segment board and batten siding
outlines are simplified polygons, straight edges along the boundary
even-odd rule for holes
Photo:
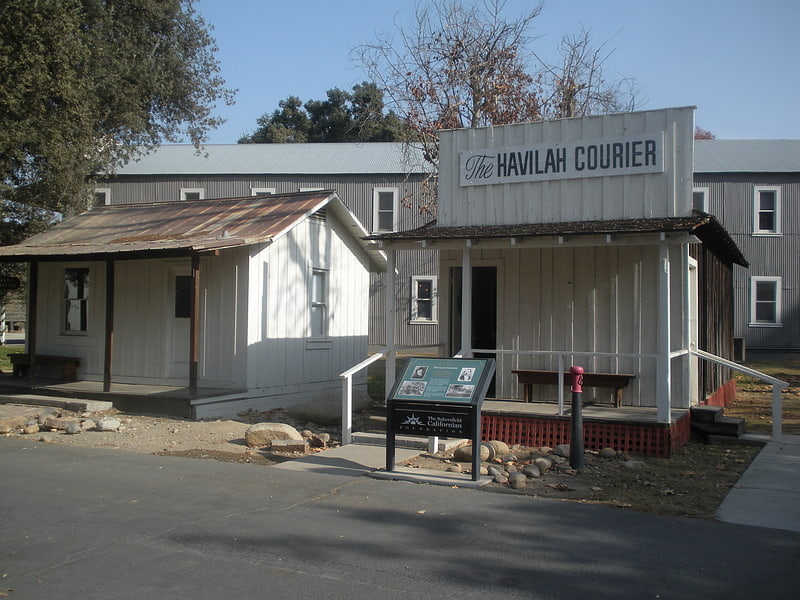
[[[501,350],[657,354],[658,324],[654,310],[658,303],[658,273],[659,251],[657,246],[609,245],[593,247],[538,248],[472,251],[472,266],[496,266],[498,270],[498,315],[497,348]],[[625,405],[656,407],[656,362],[653,358],[605,357],[580,357],[573,358],[573,363],[595,372],[635,373],[637,377],[625,391]],[[497,398],[520,398],[522,392],[510,370],[517,368],[555,370],[558,364],[555,356],[499,354],[497,358]],[[670,245],[670,260],[673,264],[670,294],[674,310],[680,311],[684,283],[681,279],[679,264],[687,260],[686,251],[681,245]],[[449,319],[451,301],[449,280],[450,269],[461,265],[460,251],[442,251],[442,319]],[[687,407],[691,397],[683,388],[685,381],[680,360],[676,358],[673,362],[672,407]],[[544,400],[557,400],[557,389],[549,386],[536,386],[535,397]],[[680,347],[683,334],[679,318],[672,319],[673,347]],[[584,397],[610,401],[609,391],[586,388]]]
[[[733,279],[735,316],[734,321],[734,337],[743,338],[747,349],[800,349],[800,243],[800,179],[797,174],[761,173],[701,173],[694,176],[694,187],[708,189],[707,210],[717,217],[750,263],[748,268],[734,268]],[[751,325],[751,278],[756,276],[781,276],[782,323],[780,327]],[[763,186],[780,188],[780,236],[753,234],[754,212],[754,189]]]
[[[189,377],[189,318],[175,318],[175,276],[191,274],[189,257],[184,259],[122,260],[115,262],[114,349],[111,380],[121,383],[138,383],[186,385]],[[38,308],[37,349],[39,353],[81,357],[80,377],[91,380],[102,380],[104,364],[106,266],[104,262],[56,262],[40,264],[40,302]],[[244,388],[246,363],[246,281],[241,277],[248,253],[239,248],[201,259],[200,282],[198,381],[202,386],[238,389]],[[76,266],[90,268],[90,289],[88,303],[89,324],[86,333],[63,334],[64,269]]]
[[[157,201],[179,201],[181,188],[203,188],[206,199],[245,196],[250,195],[253,188],[275,189],[275,193],[289,193],[308,188],[321,189],[333,189],[369,232],[374,231],[374,189],[379,188],[397,188],[400,200],[397,226],[399,230],[411,229],[422,225],[431,217],[407,205],[421,194],[424,176],[389,173],[364,175],[339,174],[321,175],[287,174],[200,174],[191,176],[153,175],[120,175],[103,184],[109,189],[111,204],[149,203]],[[420,252],[400,252],[398,258],[398,280],[405,283],[397,289],[396,307],[404,307],[410,304],[411,277],[415,275],[437,276],[438,260],[436,251]],[[371,277],[369,309],[369,344],[381,345],[385,343],[385,312],[386,298],[384,274],[373,273]],[[426,324],[409,324],[408,314],[395,314],[396,343],[401,346],[435,346],[438,341],[438,323]]]
[[[311,390],[339,389],[338,374],[364,359],[367,349],[367,312],[369,280],[368,266],[361,261],[349,245],[342,225],[329,211],[326,220],[308,219],[268,245],[254,248],[250,257],[250,274],[249,311],[252,316],[248,333],[248,389],[261,391],[264,395],[291,394]],[[318,339],[311,337],[311,278],[315,268],[327,272],[327,297],[328,335]]]
[[[691,215],[692,153],[674,142],[693,138],[694,110],[689,107],[607,115],[441,132],[438,222],[439,226],[497,225],[626,219]],[[582,140],[637,139],[647,136],[663,140],[663,171],[654,173],[537,181],[486,185],[460,185],[461,153],[492,149],[488,153],[539,147],[555,148]],[[573,157],[569,156],[566,161],[571,169]]]

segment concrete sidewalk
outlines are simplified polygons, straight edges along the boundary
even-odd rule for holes
[[[717,512],[717,518],[723,522],[800,532],[800,435],[784,435],[782,440],[768,442],[726,497]]]

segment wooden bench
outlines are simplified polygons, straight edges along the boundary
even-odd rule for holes
[[[614,390],[614,399],[616,408],[622,406],[622,391],[636,376],[632,374],[594,373],[585,372],[583,376],[583,387],[610,388]],[[517,376],[518,382],[524,386],[524,402],[531,402],[533,385],[558,385],[558,371],[528,370],[512,370],[511,372]],[[564,372],[564,386],[571,386],[572,379],[570,372]]]
[[[77,375],[77,369],[80,363],[80,359],[75,357],[67,357],[35,354],[36,367],[45,366],[53,366],[61,368],[61,377],[68,380],[75,380]],[[25,353],[18,353],[8,355],[13,367],[13,377],[26,375],[30,366],[30,355]]]

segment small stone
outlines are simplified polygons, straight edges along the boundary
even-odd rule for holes
[[[523,474],[530,478],[540,478],[541,474],[539,467],[534,464],[526,466],[523,470]]]
[[[623,463],[623,467],[630,469],[637,469],[643,466],[643,462],[636,460],[628,460]]]
[[[308,451],[308,445],[305,440],[287,439],[276,439],[271,441],[271,449],[275,451],[297,453],[304,453]]]
[[[447,472],[462,473],[463,471],[461,464],[455,463],[457,464],[452,464],[447,467]]]
[[[489,465],[488,470],[489,474],[494,477],[503,477],[507,479],[508,475],[509,475],[507,471],[495,465]]]
[[[502,457],[510,453],[510,449],[508,445],[504,442],[497,440],[491,440],[486,442],[494,451],[494,456],[498,456]]]
[[[496,475],[492,478],[494,482],[500,484],[504,484],[508,483],[509,479],[505,476],[503,475]]]
[[[307,429],[304,429],[304,430],[300,432],[300,434],[304,439],[308,439],[312,437],[314,435],[312,431]]]
[[[556,446],[553,450],[553,454],[565,458],[570,458],[570,444],[561,444]]]
[[[518,461],[519,460],[517,456],[512,453],[510,453],[502,457],[503,464],[504,463],[514,463]]]
[[[548,472],[552,468],[553,464],[549,459],[545,458],[538,458],[534,460],[534,465],[540,470],[540,474],[544,474]]]
[[[327,446],[330,441],[330,433],[322,433],[314,434],[312,433],[308,438],[309,445],[313,447],[323,448]]]
[[[25,434],[33,434],[37,433],[41,430],[40,429],[39,425],[34,424],[32,425],[26,425],[26,426],[22,428],[22,433]]]
[[[8,425],[0,425],[0,434],[8,434],[12,432],[14,428]]]
[[[617,454],[616,450],[610,447],[606,447],[601,449],[598,454],[600,458],[616,458]]]
[[[489,475],[488,471],[488,467],[484,466],[486,465],[481,465],[479,469],[479,474],[482,476],[487,476]]]
[[[69,435],[75,435],[81,433],[83,431],[80,423],[76,422],[68,423],[65,429],[65,433]]]
[[[510,474],[509,479],[510,484],[513,489],[524,489],[527,485],[527,477],[522,473],[516,473]]]
[[[48,428],[52,430],[65,430],[68,424],[73,423],[77,423],[78,421],[74,419],[51,417],[46,418],[43,424],[43,426]]]
[[[84,432],[89,431],[96,428],[96,423],[94,420],[88,419],[81,422],[81,427]]]

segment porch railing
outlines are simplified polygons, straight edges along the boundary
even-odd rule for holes
[[[750,376],[772,385],[772,438],[779,441],[782,437],[782,394],[781,390],[789,387],[788,382],[784,381],[750,368],[698,349],[690,352],[701,359],[721,365]]]
[[[671,353],[670,358],[675,358],[682,355],[691,354],[701,359],[721,365],[750,376],[772,385],[772,437],[777,440],[782,437],[782,397],[781,390],[790,386],[787,382],[758,371],[704,351],[698,349],[689,351],[679,351]],[[564,415],[565,399],[564,374],[566,366],[566,359],[573,357],[658,359],[658,354],[608,353],[572,351],[534,351],[487,349],[470,349],[471,353],[509,354],[520,355],[540,355],[555,356],[558,361],[558,405],[559,415]],[[389,354],[389,348],[384,348],[348,370],[339,375],[342,382],[342,445],[352,443],[352,376]],[[454,356],[463,357],[463,350]],[[387,386],[392,384],[387,380]]]

